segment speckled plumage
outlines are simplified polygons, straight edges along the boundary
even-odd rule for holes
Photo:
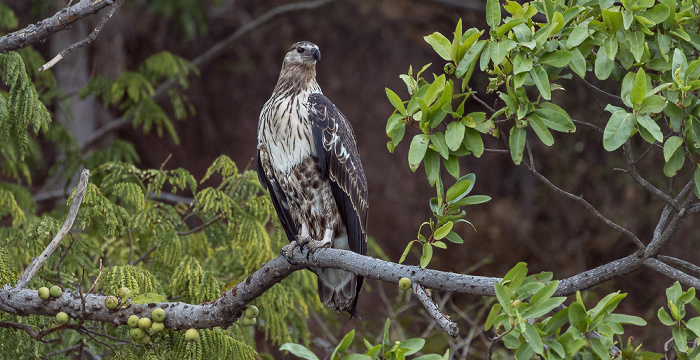
[[[269,190],[277,213],[290,241],[294,241],[301,233],[303,227],[307,229],[310,237],[315,240],[328,239],[332,247],[345,249],[366,254],[367,184],[360,160],[355,138],[351,125],[338,109],[323,95],[315,77],[316,62],[320,60],[320,53],[317,46],[309,42],[299,42],[292,46],[285,57],[277,84],[270,99],[266,103],[261,111],[258,128],[258,175],[263,186]],[[355,306],[364,278],[342,270],[327,269],[319,275],[319,298],[330,308],[357,316]]]

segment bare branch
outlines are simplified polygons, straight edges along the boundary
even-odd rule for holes
[[[588,202],[581,196],[577,196],[563,190],[555,185],[548,179],[539,173],[535,168],[534,162],[531,150],[528,142],[526,142],[530,164],[524,163],[527,169],[539,180],[556,193],[573,200],[581,205],[597,218],[610,227],[630,238],[641,251],[646,247],[637,236],[630,231],[610,220],[599,212],[595,207]]]
[[[634,156],[632,152],[631,143],[629,138],[624,144],[624,151],[628,165],[628,173],[643,187],[648,191],[665,202],[675,210],[678,211],[680,210],[680,206],[676,200],[671,197],[660,190],[643,178],[641,176],[636,170]]]
[[[60,243],[67,234],[70,231],[77,216],[88,182],[90,171],[86,169],[81,172],[79,183],[77,186],[74,198],[64,224],[50,243],[40,256],[34,258],[20,278],[15,286],[18,288],[23,288],[32,277],[36,274],[43,264],[47,261],[49,257],[58,247]]]
[[[602,283],[627,274],[639,269],[643,266],[643,259],[634,254],[625,257],[600,266],[590,270],[583,272],[562,280],[560,280],[558,288],[553,296],[568,296],[573,294],[580,290],[587,289]]]
[[[682,284],[689,287],[700,288],[700,279],[699,279],[684,272],[674,268],[654,258],[648,258],[644,260],[644,266],[652,269],[662,274],[667,276],[672,279],[678,281]]]
[[[573,119],[571,120],[576,124],[582,125],[590,128],[597,131],[597,132],[602,133],[604,132],[604,129],[603,129],[598,126],[591,123],[579,120]]]
[[[310,1],[296,2],[280,6],[269,11],[252,21],[244,25],[226,38],[210,48],[192,61],[193,65],[200,69],[207,65],[213,60],[221,55],[237,40],[244,35],[258,27],[283,14],[303,10],[307,10],[319,7],[327,4],[335,0],[316,0]],[[130,117],[124,116],[110,122],[93,132],[83,145],[83,149],[88,148],[100,140],[105,136],[129,124],[131,121]],[[161,100],[167,94],[167,90],[171,88],[176,83],[171,81],[166,81],[157,88],[151,98],[155,101]]]
[[[673,238],[684,221],[690,214],[688,210],[690,207],[690,201],[691,197],[688,197],[682,208],[680,210],[671,220],[664,231],[659,236],[654,238],[649,244],[644,251],[644,258],[652,258],[657,256],[667,245]]]
[[[7,328],[12,328],[21,330],[25,331],[28,335],[34,339],[36,339],[37,335],[37,332],[32,329],[29,325],[21,323],[18,323],[6,321],[0,321],[0,327]]]
[[[451,321],[448,317],[441,312],[437,305],[429,295],[425,291],[419,283],[413,282],[412,286],[413,290],[422,304],[440,327],[449,335],[454,338],[459,334],[459,330],[455,322]]]
[[[131,265],[136,265],[141,262],[145,260],[149,255],[157,249],[157,246],[154,246],[152,247],[138,259]]]
[[[29,25],[22,29],[0,37],[0,53],[16,50],[42,42],[49,38],[53,34],[63,30],[68,29],[70,25],[83,18],[96,13],[105,8],[115,3],[115,0],[82,0],[76,4],[62,9],[52,16],[37,23]]]
[[[607,92],[597,87],[589,82],[583,78],[581,78],[581,80],[586,86],[599,93],[617,100],[622,103],[623,102],[621,97]]]
[[[126,0],[116,0],[114,4],[107,14],[103,17],[95,28],[88,36],[88,37],[70,46],[62,51],[53,58],[48,62],[40,67],[37,71],[41,72],[48,69],[52,67],[70,53],[76,50],[85,46],[90,43],[96,39],[99,33],[102,28],[113,15],[119,7],[121,7]]]
[[[694,264],[684,260],[669,256],[659,255],[657,259],[667,264],[673,265],[694,273],[700,276],[700,267]]]

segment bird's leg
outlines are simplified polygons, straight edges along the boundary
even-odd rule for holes
[[[310,239],[306,245],[310,249],[307,253],[307,259],[309,258],[310,254],[319,248],[330,247],[332,242],[334,230],[332,229],[326,229],[325,231],[323,240],[316,240]]]
[[[304,246],[309,242],[310,236],[308,228],[306,223],[302,223],[301,233],[297,235],[295,239],[287,245],[283,246],[280,252],[280,255],[284,256],[290,264],[294,265],[296,264],[291,261],[293,252],[297,247],[301,247],[301,251],[303,255]]]

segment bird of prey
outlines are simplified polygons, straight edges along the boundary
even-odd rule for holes
[[[258,128],[257,158],[258,174],[261,184],[269,191],[275,209],[292,247],[301,246],[311,252],[318,248],[327,246],[366,254],[367,183],[361,163],[354,133],[348,120],[322,92],[316,80],[316,64],[322,59],[318,46],[310,42],[302,41],[293,45],[285,55],[278,81],[270,99],[266,102],[260,114]],[[337,311],[345,311],[359,318],[356,308],[357,299],[365,278],[340,269],[312,269],[318,276],[318,292],[320,300],[328,307]]]

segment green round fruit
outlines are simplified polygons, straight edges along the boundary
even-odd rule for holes
[[[242,321],[242,324],[245,326],[254,326],[256,323],[256,318],[254,317],[250,318],[248,317],[244,317]]]
[[[245,317],[248,318],[256,318],[259,313],[259,309],[254,305],[248,305],[245,311]]]
[[[158,333],[164,330],[165,328],[163,323],[161,322],[155,322],[151,325],[151,330],[152,328],[153,332]]]
[[[137,344],[144,344],[142,345],[149,344],[151,340],[151,336],[147,334],[135,342],[139,343]]]
[[[45,287],[40,287],[38,290],[38,296],[43,300],[47,300],[50,296],[50,292],[49,288]]]
[[[129,297],[131,293],[131,291],[129,288],[125,287],[121,287],[118,291],[118,296],[123,299],[125,299]]]
[[[140,318],[138,321],[138,327],[142,329],[146,330],[150,328],[152,323],[151,319],[147,318]]]
[[[164,320],[166,315],[164,310],[160,308],[157,308],[153,310],[151,315],[154,322],[158,323],[162,323]]]
[[[192,328],[190,329],[188,329],[185,334],[185,339],[190,342],[198,342],[199,340],[199,334],[197,330]]]
[[[127,323],[128,327],[133,328],[138,328],[139,317],[136,315],[131,315],[128,320]]]
[[[411,280],[408,278],[404,277],[400,279],[399,283],[399,287],[403,290],[407,290],[411,288],[412,284]]]
[[[138,340],[143,338],[146,334],[146,333],[143,329],[137,328],[131,328],[129,332],[130,335],[133,340]]]
[[[511,300],[511,304],[515,309],[520,308],[521,304],[522,306],[522,301],[520,300],[513,300],[512,302]]]
[[[456,69],[455,65],[452,63],[446,63],[444,66],[444,70],[445,74],[450,75],[454,74]]]
[[[55,285],[50,288],[50,295],[53,297],[57,298],[61,296],[63,291],[62,290],[59,286]]]
[[[111,310],[116,309],[119,303],[117,297],[113,296],[107,296],[105,300],[105,306],[109,309]]]
[[[69,317],[67,313],[63,312],[59,312],[56,316],[56,320],[58,324],[62,324],[61,325],[66,323],[69,321]]]

